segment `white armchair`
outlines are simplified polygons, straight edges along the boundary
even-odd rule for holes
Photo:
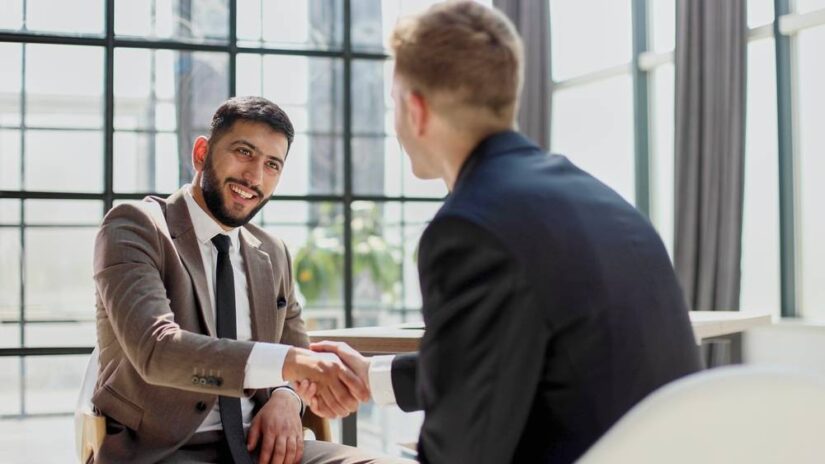
[[[755,464],[778,463],[825,463],[825,379],[814,374],[784,369],[737,366],[703,371],[676,381],[659,389],[633,408],[600,439],[578,462],[582,464],[623,463],[741,463]]]

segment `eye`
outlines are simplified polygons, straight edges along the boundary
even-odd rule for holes
[[[246,157],[252,156],[252,151],[247,148],[241,147],[237,149],[237,152]]]
[[[271,169],[276,171],[280,171],[281,169],[281,164],[275,161],[270,161],[268,162],[267,163],[267,167]]]

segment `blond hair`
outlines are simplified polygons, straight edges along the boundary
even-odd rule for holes
[[[523,49],[521,41],[513,25],[501,12],[470,1],[438,3],[422,14],[401,20],[391,36],[390,44],[395,60],[395,69],[414,90],[430,100],[437,111],[460,116],[464,123],[513,125],[522,83],[523,67]],[[465,121],[469,117],[476,121]]]

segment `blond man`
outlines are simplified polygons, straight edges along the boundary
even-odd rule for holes
[[[314,349],[336,352],[368,384],[377,403],[396,403],[404,410],[424,409],[425,417],[418,444],[419,460],[425,463],[565,463],[574,461],[626,411],[655,388],[701,368],[683,297],[664,246],[647,219],[609,188],[560,155],[548,155],[514,129],[522,76],[522,44],[511,23],[498,11],[470,2],[442,3],[398,25],[393,35],[395,122],[399,139],[409,155],[414,173],[423,179],[442,178],[451,194],[420,238],[419,269],[426,332],[419,353],[367,360],[344,344],[315,344]],[[322,398],[314,398],[311,406],[324,413],[327,407]]]

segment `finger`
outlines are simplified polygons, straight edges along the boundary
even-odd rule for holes
[[[261,448],[259,456],[259,464],[266,464],[270,463],[272,457],[274,444],[274,440],[272,436],[268,435],[264,435],[263,440],[262,438]]]
[[[345,385],[336,377],[329,387],[332,394],[338,405],[346,411],[343,415],[347,415],[357,409],[358,403],[357,399],[353,396]]]
[[[331,411],[334,417],[342,417],[348,414],[347,409],[339,402],[332,389],[331,386],[322,389],[320,395],[326,405]]]
[[[251,423],[247,439],[247,448],[249,452],[253,451],[257,446],[258,441],[260,436],[260,423],[259,416],[256,415]]]
[[[286,447],[283,464],[294,464],[297,450],[297,442],[296,444],[297,437],[293,436],[289,436],[286,440]]]
[[[302,429],[296,440],[296,452],[294,462],[289,464],[299,464],[302,460],[304,448],[303,430]]]
[[[286,454],[287,440],[286,436],[280,434],[276,439],[275,449],[274,454],[271,461],[271,464],[283,464],[285,455]]]
[[[317,384],[314,382],[309,382],[309,385],[307,394],[308,398],[313,399],[317,392]]]
[[[309,348],[313,351],[324,352],[330,352],[337,353],[342,347],[343,343],[339,342],[327,341],[321,341],[319,342],[311,343]]]
[[[303,400],[310,397],[308,394],[310,383],[309,381],[305,379],[298,382],[294,384],[295,391]]]
[[[352,371],[348,369],[342,369],[339,375],[340,379],[355,398],[362,402],[370,401],[371,397],[371,393],[368,387],[365,383],[366,381],[358,376]]]

